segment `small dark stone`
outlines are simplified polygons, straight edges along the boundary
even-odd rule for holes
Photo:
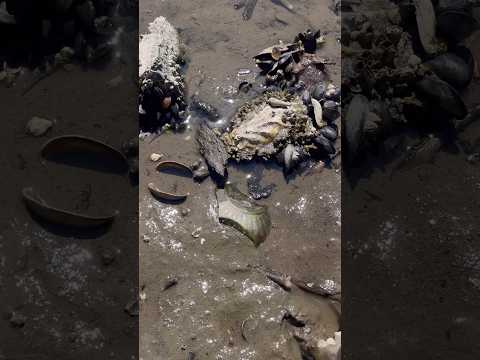
[[[205,166],[200,166],[200,167],[194,170],[193,171],[193,179],[198,182],[201,182],[206,179],[209,175],[209,171],[207,167]]]
[[[136,136],[122,144],[122,152],[128,157],[133,156],[137,156],[139,153],[139,143],[138,136]]]
[[[23,328],[26,322],[26,317],[23,315],[15,311],[11,313],[10,320],[10,325],[15,328]]]
[[[135,300],[127,304],[124,310],[126,313],[132,317],[136,317],[139,316],[139,304],[138,300]]]
[[[115,256],[113,252],[109,250],[105,250],[102,254],[102,264],[105,266],[107,266],[111,264],[115,261]]]

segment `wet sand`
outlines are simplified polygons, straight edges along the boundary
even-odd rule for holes
[[[328,300],[306,293],[297,288],[288,293],[266,278],[264,270],[269,269],[309,281],[321,282],[332,279],[341,287],[340,266],[340,174],[338,170],[324,168],[319,164],[313,165],[287,183],[279,167],[273,164],[229,165],[229,180],[234,181],[245,191],[247,175],[261,172],[263,185],[274,183],[276,187],[272,195],[260,202],[268,206],[273,222],[271,234],[257,249],[250,240],[233,229],[219,224],[216,212],[215,184],[209,178],[200,184],[190,183],[187,190],[191,194],[182,205],[163,204],[153,199],[146,188],[148,182],[162,185],[162,178],[149,158],[151,153],[162,153],[164,160],[175,160],[190,164],[200,158],[195,139],[195,124],[200,120],[193,116],[190,120],[192,126],[182,134],[164,134],[152,142],[141,140],[140,169],[140,284],[141,288],[140,325],[140,358],[145,359],[185,359],[190,351],[199,359],[300,359],[298,345],[289,332],[288,326],[282,319],[286,309],[304,320],[314,339],[330,337],[338,328],[338,317]],[[331,79],[339,85],[340,50],[338,43],[339,19],[329,10],[327,1],[299,1],[294,3],[296,14],[269,1],[259,1],[252,19],[245,23],[239,10],[234,10],[232,1],[143,1],[140,9],[141,33],[156,16],[163,15],[180,30],[189,62],[186,77],[188,95],[198,94],[200,98],[215,105],[223,116],[230,114],[243,102],[234,95],[238,85],[244,78],[237,75],[239,69],[249,69],[253,72],[246,78],[253,80],[257,73],[252,58],[258,51],[280,40],[291,41],[296,34],[309,28],[320,29],[327,34],[327,43],[319,53],[338,64],[328,68]],[[179,283],[165,291],[164,284],[173,277]],[[242,323],[248,333],[245,340],[241,333]]]
[[[4,170],[0,183],[3,190],[1,201],[4,210],[0,218],[0,279],[2,309],[0,358],[5,359],[131,359],[137,356],[138,319],[124,312],[125,306],[137,298],[138,238],[137,216],[138,191],[125,174],[115,175],[49,162],[41,157],[40,152],[45,142],[57,136],[75,134],[93,137],[119,149],[123,143],[138,132],[136,91],[137,61],[135,54],[138,33],[130,31],[127,36],[122,37],[122,46],[117,49],[120,56],[106,67],[98,68],[70,65],[67,70],[60,69],[36,84],[28,93],[21,95],[36,77],[26,69],[11,88],[0,84],[2,128],[0,138],[3,146],[1,160]],[[104,214],[118,209],[120,213],[110,228],[99,231],[82,231],[60,228],[34,219],[26,208],[21,196],[22,188],[32,186],[51,205],[89,214]],[[25,125],[34,115],[56,121],[53,126],[44,136],[36,138],[25,134]],[[9,320],[12,313],[22,319],[23,325],[15,325]]]

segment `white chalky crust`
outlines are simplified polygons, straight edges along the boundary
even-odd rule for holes
[[[179,66],[177,62],[180,51],[178,34],[176,30],[164,17],[161,16],[156,18],[153,22],[149,24],[149,32],[141,36],[139,43],[139,76],[141,76],[148,70],[152,70],[160,73],[165,80],[174,84],[178,84],[179,80]]]

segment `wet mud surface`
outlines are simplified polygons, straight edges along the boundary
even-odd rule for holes
[[[134,55],[138,36],[136,32],[123,37],[122,47],[117,48],[119,57],[107,65],[99,68],[86,67],[79,64],[71,64],[65,69],[59,69],[35,84],[27,94],[23,92],[37,79],[38,73],[25,69],[8,87],[3,81],[0,88],[2,126],[1,141],[3,146],[1,160],[5,174],[0,181],[2,189],[2,211],[0,221],[0,284],[2,317],[0,321],[0,359],[7,359],[108,359],[133,359],[137,357],[138,319],[125,312],[125,307],[136,299],[138,259],[137,246],[138,192],[126,174],[113,174],[46,161],[40,154],[43,144],[57,136],[74,134],[92,137],[120,149],[122,142],[137,134],[136,107],[136,85],[137,60]],[[93,215],[103,214],[118,210],[119,214],[110,227],[84,231],[52,225],[33,217],[22,201],[21,192],[24,187],[33,187],[50,205]],[[34,116],[55,120],[52,127],[44,136],[34,137],[25,133],[26,123]]]
[[[195,359],[301,359],[299,345],[291,333],[297,331],[316,340],[329,338],[339,329],[338,302],[307,293],[294,286],[291,291],[286,291],[266,277],[266,271],[275,271],[309,282],[321,283],[331,280],[341,289],[340,266],[341,234],[340,171],[313,162],[300,173],[286,181],[279,166],[273,163],[228,164],[229,179],[246,193],[248,177],[260,177],[262,186],[275,185],[272,195],[258,202],[268,206],[272,221],[272,230],[266,241],[257,248],[247,237],[229,227],[220,224],[217,217],[216,184],[209,178],[201,183],[182,180],[181,186],[190,194],[185,202],[178,204],[166,204],[153,199],[146,186],[150,181],[159,186],[172,186],[155,168],[157,164],[149,159],[152,153],[163,154],[162,160],[175,160],[189,165],[200,159],[195,138],[195,129],[201,119],[192,113],[189,129],[182,133],[165,133],[152,141],[148,137],[140,143],[140,358],[145,359],[184,359],[195,354]],[[319,53],[337,63],[327,68],[334,83],[339,81],[340,50],[338,44],[339,19],[330,10],[326,1],[299,1],[294,3],[296,14],[269,1],[259,1],[250,21],[242,20],[242,10],[235,10],[231,1],[204,1],[200,3],[187,1],[143,1],[140,8],[140,33],[158,16],[164,16],[177,28],[184,43],[188,61],[186,84],[188,96],[195,94],[218,108],[221,117],[228,117],[246,100],[236,94],[239,83],[244,80],[253,81],[257,73],[252,57],[260,50],[280,40],[291,41],[297,33],[313,28],[325,31],[327,41]],[[306,324],[298,329],[283,319],[287,311]],[[251,69],[248,75],[238,75],[239,69]]]
[[[472,160],[471,154],[478,152],[478,121],[456,134],[451,135],[451,140],[438,149],[431,160],[418,163],[410,167],[398,168],[395,161],[409,150],[401,144],[395,155],[381,152],[355,163],[358,173],[345,175],[342,180],[342,218],[344,223],[342,260],[343,268],[344,331],[342,352],[345,359],[428,359],[472,359],[478,357],[479,350],[475,340],[478,336],[478,302],[480,294],[478,284],[478,262],[480,251],[478,244],[478,223],[475,218],[480,201],[479,190],[480,174],[477,161]],[[467,88],[460,92],[469,112],[480,104],[479,92],[480,85],[477,75]],[[471,49],[478,67],[478,31],[463,42]],[[441,126],[433,116],[430,131],[438,133]],[[367,4],[367,9],[374,11],[378,8]],[[400,132],[391,134],[392,138],[401,137]],[[476,145],[470,148],[464,145],[466,141]]]

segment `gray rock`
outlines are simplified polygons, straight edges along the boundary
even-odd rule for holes
[[[53,121],[35,116],[30,119],[26,126],[26,133],[30,135],[38,137],[44,135],[53,125]]]

